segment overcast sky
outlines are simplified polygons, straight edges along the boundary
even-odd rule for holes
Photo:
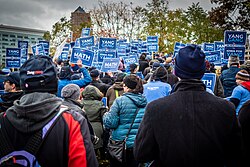
[[[70,14],[79,6],[81,6],[87,11],[92,8],[98,4],[98,0],[0,0],[0,24],[10,25],[28,28],[32,28],[44,30],[51,30],[54,23],[58,21],[61,17],[65,16],[70,19]],[[170,9],[182,8],[185,9],[192,4],[192,2],[196,3],[199,2],[202,7],[206,10],[210,10],[212,5],[211,6],[210,0],[171,0],[169,5]],[[147,3],[152,0],[123,0],[121,1],[128,4],[132,1],[135,6],[139,5],[144,7]],[[114,2],[119,2],[122,0],[111,0]]]

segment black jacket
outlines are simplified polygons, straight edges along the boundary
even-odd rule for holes
[[[211,167],[238,166],[238,159],[241,153],[240,148],[240,135],[235,110],[233,104],[221,98],[219,98],[205,91],[205,85],[199,80],[181,80],[176,84],[174,93],[168,96],[149,103],[146,109],[144,117],[139,129],[135,142],[134,154],[137,161],[142,162],[147,162],[155,160],[156,166],[179,167]]]

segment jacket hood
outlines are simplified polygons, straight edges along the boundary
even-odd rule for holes
[[[1,99],[4,101],[13,101],[18,99],[24,94],[21,90],[20,92],[12,92],[6,93],[2,95],[1,94]]]
[[[244,81],[246,82],[242,82],[241,85],[246,88],[246,89],[250,91],[250,81]]]
[[[18,130],[24,133],[27,133],[36,131],[42,129],[44,125],[45,125],[55,116],[57,112],[60,108],[61,103],[62,105],[62,100],[54,95],[53,94],[45,93],[33,92],[35,93],[26,94],[19,100],[15,101],[13,106],[6,111],[6,115],[7,117],[10,121],[13,126]]]
[[[97,87],[91,85],[87,85],[89,86],[85,87],[84,91],[82,92],[82,96],[84,100],[102,100],[100,99],[104,96],[103,95]]]
[[[141,94],[130,93],[130,92],[128,93],[124,93],[123,96],[126,96],[132,100],[136,106],[140,108],[144,108],[147,104],[147,101],[145,96]]]
[[[123,90],[123,82],[115,82],[115,84],[113,86],[114,89],[119,91],[122,90]]]
[[[174,92],[179,91],[204,91],[206,90],[206,86],[201,80],[195,79],[183,79],[178,82],[177,83],[174,87],[173,90],[174,88]]]

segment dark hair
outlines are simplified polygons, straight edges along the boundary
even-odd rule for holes
[[[127,92],[129,92],[137,94],[141,93],[142,95],[143,91],[143,81],[137,76],[133,74],[127,76],[123,79],[123,83],[129,88],[131,89]]]
[[[141,60],[145,60],[146,58],[146,53],[143,53],[141,54],[139,59]]]

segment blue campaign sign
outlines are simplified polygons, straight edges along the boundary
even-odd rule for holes
[[[120,39],[116,42],[119,43],[126,43],[127,41],[127,39]]]
[[[224,51],[224,42],[216,41],[214,43],[214,50],[217,51]]]
[[[89,36],[90,36],[90,34],[91,28],[83,28],[82,31],[81,35],[82,37]]]
[[[186,46],[187,45],[179,42],[175,42],[174,51],[179,51],[179,49],[180,49]]]
[[[33,46],[32,47],[33,55],[45,55],[45,53],[44,49],[43,44],[37,44]]]
[[[68,60],[68,51],[62,51],[60,57],[60,59],[64,61],[67,60]]]
[[[107,58],[105,59],[104,59],[102,64],[101,71],[106,72],[115,72],[117,71],[119,66],[120,60],[119,58],[113,58],[109,59],[111,58]]]
[[[133,55],[131,56],[127,56],[123,57],[124,63],[127,68],[130,64],[137,63],[138,63],[138,59],[137,55]]]
[[[121,48],[128,48],[129,47],[129,43],[123,43],[125,42],[121,43],[118,43],[118,47]]]
[[[94,36],[90,36],[92,37],[83,37],[79,38],[80,47],[82,48],[86,48],[88,46],[94,46]]]
[[[202,78],[203,83],[205,84],[207,88],[214,92],[215,85],[216,79],[216,74],[212,73],[205,73],[203,77]]]
[[[62,51],[69,51],[71,46],[69,43],[66,43],[64,46]]]
[[[138,53],[138,47],[136,46],[131,46],[131,52],[134,53]]]
[[[97,68],[98,70],[102,70],[101,69],[103,62],[93,62],[92,65],[93,66]]]
[[[119,57],[126,56],[126,48],[117,48],[117,56]]]
[[[245,47],[235,47],[225,46],[224,51],[224,57],[222,58],[227,59],[231,56],[234,55],[234,56],[238,56],[240,60],[244,61],[245,51]]]
[[[42,44],[44,49],[45,55],[49,56],[49,42],[47,41],[39,41],[39,44]]]
[[[158,45],[158,36],[147,36],[147,42],[148,44],[153,43],[157,43]]]
[[[247,37],[246,31],[225,31],[224,34],[224,39],[225,45],[229,44],[236,45],[245,45],[246,43],[246,35]]]
[[[206,58],[204,58],[210,62],[210,63],[213,62],[215,64],[220,64],[221,62],[221,56],[220,51],[213,51],[211,52],[204,52],[206,56]]]
[[[78,37],[75,42],[74,47],[80,47],[80,41]]]
[[[215,50],[214,45],[214,43],[204,43],[203,46],[203,50],[206,51],[214,51]]]
[[[98,62],[103,62],[103,59],[106,58],[116,58],[116,52],[114,51],[99,51],[98,54]]]
[[[80,48],[73,48],[71,54],[70,61],[72,64],[76,64],[79,59],[81,60],[83,65],[87,66],[91,66],[94,58],[94,52],[89,50],[85,50]]]
[[[99,43],[99,49],[108,49],[115,50],[116,48],[116,39],[114,38],[100,38]]]
[[[21,65],[21,60],[20,62],[21,56],[21,49],[17,48],[6,48],[6,59],[5,57],[6,61],[6,68],[19,68]]]
[[[21,49],[21,57],[24,56],[28,56],[28,41],[18,41],[18,48]]]
[[[147,46],[148,52],[158,52],[158,44],[150,44]]]

